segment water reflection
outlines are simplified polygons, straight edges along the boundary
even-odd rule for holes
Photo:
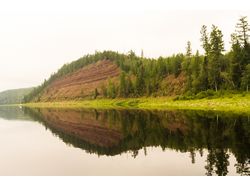
[[[67,144],[84,150],[89,153],[112,156],[124,153],[130,153],[135,159],[140,149],[144,150],[144,154],[147,155],[147,147],[161,147],[162,150],[171,149],[180,152],[188,152],[190,155],[190,162],[196,163],[197,154],[206,157],[205,165],[206,175],[228,175],[228,168],[230,164],[229,159],[232,154],[235,156],[237,162],[234,166],[238,174],[243,175],[250,175],[250,119],[248,115],[194,111],[155,111],[133,110],[106,110],[84,109],[36,109],[24,108],[23,111],[26,116],[30,116],[33,120],[38,121],[44,125],[49,130]],[[209,152],[204,156],[204,152]]]
[[[22,120],[29,121],[33,119],[28,115],[25,115],[24,112],[21,107],[17,107],[13,106],[14,107],[7,106],[9,107],[5,106],[1,106],[0,104],[0,118],[8,120]]]

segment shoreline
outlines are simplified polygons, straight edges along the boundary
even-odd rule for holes
[[[239,95],[235,95],[231,97],[224,97],[208,99],[209,98],[190,100],[174,100],[171,98],[167,97],[151,98],[153,97],[131,98],[127,98],[105,99],[99,99],[75,101],[63,101],[31,103],[21,104],[19,105],[34,108],[86,108],[109,109],[114,109],[118,108],[123,109],[153,109],[166,110],[170,109],[189,110],[217,111],[221,111],[239,113],[250,113],[250,95],[243,96]]]

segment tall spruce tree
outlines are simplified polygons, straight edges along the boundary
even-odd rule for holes
[[[207,90],[209,88],[208,77],[208,57],[210,52],[210,48],[209,37],[207,31],[207,26],[203,25],[200,32],[201,33],[201,37],[200,41],[202,42],[202,46],[205,52],[205,53],[201,69],[201,72],[199,78],[199,89],[205,91],[203,90]]]
[[[240,18],[239,21],[236,26],[236,30],[238,35],[237,36],[239,40],[241,45],[245,48],[246,48],[248,44],[248,40],[250,36],[249,33],[249,25],[247,19],[247,18],[248,17],[244,16]]]
[[[200,32],[201,33],[201,37],[200,41],[202,42],[202,46],[205,52],[205,56],[208,56],[210,50],[209,37],[207,31],[207,26],[203,25]]]
[[[192,57],[191,42],[189,41],[188,40],[186,50],[185,61],[183,63],[183,69],[186,73],[187,78],[187,82],[186,89],[189,90],[192,88],[192,74],[191,63]]]
[[[244,70],[246,66],[246,65],[250,64],[250,46],[249,41],[250,33],[249,35],[250,27],[248,23],[247,18],[246,16],[239,18],[239,21],[236,26],[236,30],[238,39],[242,48],[242,69]]]
[[[203,80],[202,82],[200,78],[202,71],[201,73],[201,68],[203,64],[203,62],[198,50],[197,50],[195,55],[193,59],[191,64],[192,80],[192,88],[193,92],[197,93],[198,92],[202,90],[201,85],[203,84]]]
[[[221,71],[222,60],[223,55],[222,53],[224,50],[223,34],[222,34],[221,30],[219,30],[217,26],[213,25],[212,26],[212,30],[210,34],[209,42],[210,46],[210,50],[208,54],[208,78],[211,88],[215,89],[216,93],[219,88],[221,79],[221,75],[220,77]]]
[[[237,89],[241,88],[240,87],[242,74],[242,50],[239,39],[238,38],[236,34],[232,34],[231,37],[231,44],[232,42],[230,61],[230,73],[234,88]]]

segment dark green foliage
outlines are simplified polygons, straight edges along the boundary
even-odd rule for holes
[[[250,64],[247,65],[242,77],[242,89],[247,91],[248,92],[249,91],[250,83]]]
[[[242,48],[241,48],[239,40],[235,34],[232,34],[231,39],[232,37],[232,49],[230,53],[231,67],[231,76],[233,83],[234,88],[238,89],[239,87],[240,89],[240,84],[242,72]]]
[[[213,90],[206,90],[208,91],[203,91],[198,93],[196,96],[197,99],[200,99],[208,97],[214,96],[215,94]]]
[[[208,79],[210,87],[214,89],[215,89],[216,92],[219,89],[221,81],[220,72],[221,74],[222,57],[223,57],[222,53],[224,50],[224,43],[222,39],[223,36],[221,31],[217,27],[213,25],[212,27],[212,31],[210,35],[210,42],[209,40],[210,47],[208,55],[208,60],[209,58],[208,65]]]
[[[191,91],[195,93],[196,93],[201,90],[202,90],[202,84],[205,84],[201,82],[201,72],[202,65],[203,63],[202,58],[199,54],[199,51],[197,51],[191,62],[190,70],[191,72],[191,76],[190,74],[191,80],[191,89],[192,87]],[[202,72],[204,72],[205,74],[204,69]]]
[[[120,76],[120,80],[119,95],[121,97],[125,97],[129,94],[125,91],[127,91],[126,87],[128,87],[126,85],[125,74],[123,71]]]
[[[208,60],[207,56],[205,56],[201,66],[201,70],[200,75],[198,79],[198,81],[196,89],[199,91],[203,91],[208,89]]]
[[[115,85],[111,80],[110,78],[108,81],[107,93],[107,97],[109,98],[113,98],[112,99],[116,97],[116,89]]]
[[[145,86],[144,73],[144,66],[143,68],[142,63],[137,70],[136,75],[135,84],[134,88],[135,86],[135,92],[136,96],[142,96],[145,90]]]
[[[132,81],[130,76],[127,76],[126,81],[125,93],[127,94],[126,97],[133,96],[134,90],[133,82]]]
[[[181,65],[184,59],[184,55],[180,54],[178,54],[173,60],[172,65],[173,63],[173,72],[176,78],[177,76],[178,78],[178,76],[181,72]]]

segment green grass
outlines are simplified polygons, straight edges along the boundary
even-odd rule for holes
[[[250,94],[243,95],[241,94],[236,94],[230,97],[224,96],[226,97],[215,98],[209,99],[207,98],[191,100],[175,100],[172,98],[167,97],[153,98],[145,98],[147,97],[139,98],[128,98],[124,99],[120,98],[114,99],[99,99],[93,100],[73,101],[53,102],[33,103],[23,104],[23,106],[45,108],[101,108],[105,109],[112,108],[126,108],[130,109],[134,108],[143,109],[179,109],[202,110],[210,110],[225,111],[229,111],[239,113],[250,113]]]

